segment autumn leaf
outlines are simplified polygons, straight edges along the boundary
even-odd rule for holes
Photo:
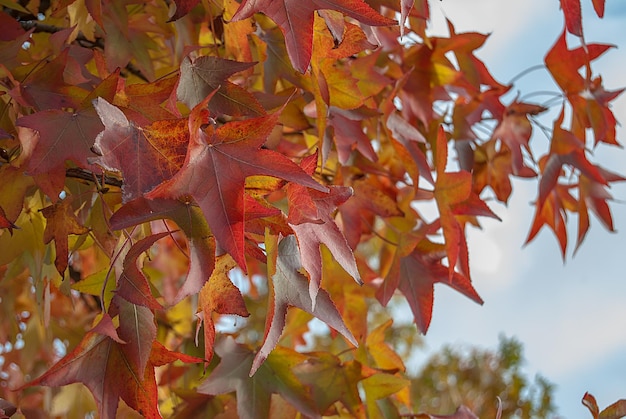
[[[300,260],[300,253],[294,236],[289,236],[282,239],[276,248],[275,243],[267,244],[269,254],[276,254],[275,267],[271,268],[272,275],[270,301],[270,308],[266,319],[264,343],[255,356],[250,375],[254,374],[267,358],[278,342],[285,326],[285,319],[289,306],[295,306],[315,316],[346,337],[353,345],[358,346],[357,341],[345,325],[336,307],[325,290],[319,289],[317,293],[317,301],[314,306],[307,290],[309,286],[307,279],[299,271],[302,266]]]
[[[581,37],[583,36],[582,25],[582,17],[580,0],[560,0],[561,7],[564,13],[567,30],[572,34]]]
[[[210,230],[199,208],[188,203],[172,199],[157,199],[151,200],[144,198],[138,198],[122,206],[110,219],[111,228],[115,230],[126,228],[149,221],[166,218],[173,220],[184,232],[189,242],[190,262],[186,280],[172,301],[168,301],[169,304],[176,304],[188,296],[199,292],[213,272],[215,261],[215,244]]]
[[[169,20],[169,22],[177,20],[186,15],[198,4],[200,0],[173,0],[176,5],[176,9],[174,14]]]
[[[350,361],[343,363],[338,357],[329,353],[318,352],[309,354],[308,359],[293,368],[293,372],[300,381],[309,387],[316,404],[325,412],[335,401],[340,401],[348,410],[353,418],[364,418],[365,414],[357,386],[358,382],[363,379],[361,364],[357,361]]]
[[[25,155],[29,157],[26,161],[26,172],[32,175],[45,175],[56,186],[51,193],[51,198],[55,200],[62,187],[65,177],[65,160],[70,160],[80,167],[88,169],[96,169],[89,163],[88,159],[95,156],[91,149],[95,139],[103,127],[93,108],[86,108],[72,113],[57,109],[44,110],[18,119],[17,125],[29,128],[36,131],[39,135],[33,136],[19,136]]]
[[[182,165],[189,140],[189,133],[186,119],[177,119],[157,121],[146,127],[139,127],[127,119],[122,111],[102,98],[94,100],[94,106],[104,126],[104,130],[98,133],[92,148],[100,156],[90,158],[89,161],[107,170],[121,172],[124,178],[123,191],[123,198],[125,202],[141,196],[162,182],[174,176]]]
[[[532,132],[532,127],[528,118],[529,114],[533,116],[546,111],[546,108],[542,106],[514,101],[504,111],[504,115],[492,135],[492,138],[501,140],[506,146],[511,154],[511,172],[518,176],[522,176],[527,175],[529,169],[524,163],[523,154],[523,150],[530,154],[529,142]]]
[[[54,238],[56,252],[55,265],[59,273],[63,276],[68,264],[68,258],[69,254],[68,245],[68,236],[71,234],[80,235],[88,233],[89,229],[84,226],[77,218],[72,207],[72,198],[66,198],[50,206],[43,208],[41,212],[47,220],[43,238],[44,243],[50,243]]]
[[[339,186],[331,186],[329,194],[318,190],[309,190],[305,185],[291,184],[286,187],[291,210],[287,221],[293,230],[297,238],[301,256],[302,265],[309,275],[309,294],[315,308],[316,302],[316,297],[322,277],[322,263],[320,249],[321,244],[326,245],[338,263],[360,284],[362,283],[353,253],[345,237],[333,219],[332,212],[341,204],[351,197],[353,193],[352,188]],[[301,163],[305,172],[313,174],[317,163],[317,154],[308,157]],[[301,208],[306,205],[306,209]]]
[[[273,151],[260,148],[274,127],[279,117],[278,113],[242,121],[231,122],[219,127],[211,125],[205,130],[201,128],[208,116],[201,103],[193,111],[189,120],[190,142],[185,161],[181,169],[173,178],[162,183],[145,196],[150,199],[161,198],[177,198],[190,195],[200,207],[219,244],[231,255],[242,269],[246,270],[244,243],[244,181],[247,176],[256,175],[265,175],[277,177],[322,191],[327,189],[316,182],[294,163],[282,155]]]
[[[201,56],[192,61],[189,57],[185,57],[181,65],[181,74],[177,89],[177,97],[191,109],[198,105],[211,93],[215,92],[209,104],[209,110],[213,115],[225,114],[235,116],[260,116],[267,113],[254,96],[242,87],[229,81],[228,78],[234,74],[251,68],[257,63],[251,62],[239,62],[211,56]]]
[[[152,245],[160,239],[171,234],[171,232],[163,232],[165,233],[154,234],[136,242],[128,251],[124,259],[123,266],[123,270],[119,276],[117,282],[116,295],[126,300],[131,303],[155,310],[163,308],[153,295],[148,280],[141,270],[138,266],[138,259],[141,254],[149,250]]]
[[[197,327],[204,323],[204,333],[205,355],[206,362],[210,362],[213,356],[215,336],[216,334],[213,313],[238,315],[244,317],[248,317],[249,313],[242,295],[238,288],[233,284],[228,275],[230,271],[237,265],[230,255],[225,254],[218,257],[216,262],[216,266],[210,278],[199,292],[198,299],[198,311],[197,315],[200,319]]]
[[[451,172],[445,172],[448,159],[447,139],[442,126],[438,132],[435,162],[437,173],[434,194],[440,214],[440,221],[446,245],[449,267],[450,281],[454,274],[454,270],[459,259],[459,254],[466,245],[464,232],[456,216],[461,215],[480,215],[499,219],[472,190],[472,175],[467,171]],[[462,271],[468,272],[466,265]],[[462,259],[462,264],[467,265],[466,261]]]
[[[434,301],[434,284],[439,283],[445,284],[466,296],[477,303],[482,305],[483,301],[475,290],[469,279],[457,272],[449,273],[449,268],[440,263],[445,254],[436,248],[430,249],[433,245],[423,248],[417,248],[407,256],[396,258],[383,284],[377,292],[376,296],[382,305],[387,305],[395,289],[399,289],[406,297],[414,317],[415,322],[421,332],[425,334],[428,330],[432,316],[432,312]]]
[[[262,12],[272,19],[279,27],[284,35],[289,57],[295,69],[302,73],[306,72],[310,62],[312,54],[314,11],[322,9],[336,10],[367,25],[376,26],[395,25],[396,21],[383,17],[361,0],[312,0],[304,3],[297,0],[288,0],[277,2],[269,0],[244,0],[233,17],[234,21],[242,20],[251,17],[254,13]]]
[[[275,354],[270,355],[266,362],[260,367],[254,376],[248,376],[255,355],[249,348],[241,344],[237,344],[233,338],[229,336],[220,340],[215,346],[215,351],[221,359],[220,363],[211,373],[208,378],[199,385],[198,392],[208,394],[223,394],[235,391],[237,398],[237,416],[244,419],[256,419],[269,418],[270,402],[272,393],[278,393],[301,412],[309,417],[317,418],[321,417],[311,401],[304,387],[297,379],[292,371],[295,365],[305,360],[306,356],[285,348],[276,348]]]
[[[129,406],[148,418],[161,418],[158,407],[157,389],[153,367],[173,362],[177,359],[187,362],[201,362],[200,359],[168,351],[159,343],[147,342],[149,353],[145,369],[139,372],[131,363],[134,358],[129,348],[114,341],[109,337],[92,332],[88,332],[77,346],[40,377],[26,384],[25,387],[40,385],[55,387],[80,382],[86,385],[93,395],[98,405],[99,416],[109,418],[116,417],[119,399],[124,400]]]
[[[400,391],[410,385],[410,381],[408,379],[395,375],[383,373],[377,373],[362,379],[361,384],[364,390],[366,401],[367,417],[371,418],[378,417],[385,417],[378,406],[377,401],[388,397]]]
[[[0,228],[7,228],[11,234],[13,233],[13,229],[18,227],[6,217],[6,213],[2,207],[0,207]]]

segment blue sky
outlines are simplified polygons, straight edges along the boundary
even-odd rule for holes
[[[482,230],[469,233],[470,257],[475,287],[486,302],[481,307],[448,288],[436,287],[433,320],[425,340],[428,352],[437,350],[444,344],[467,344],[493,348],[497,347],[498,335],[515,336],[523,342],[527,362],[525,368],[531,376],[540,373],[558,386],[555,395],[561,418],[591,417],[580,401],[586,390],[595,395],[601,408],[626,396],[626,233],[610,234],[594,219],[585,243],[573,258],[569,249],[567,261],[563,264],[556,240],[550,231],[544,229],[531,244],[522,248],[534,214],[530,202],[536,198],[536,182],[520,181],[515,183],[513,195],[507,207],[491,205],[504,222],[484,220]],[[558,0],[444,0],[431,2],[434,33],[445,33],[444,14],[452,21],[458,32],[473,31],[493,34],[478,54],[500,82],[507,82],[524,69],[543,62],[543,57],[562,31],[563,21]],[[607,89],[626,87],[626,39],[623,35],[626,21],[626,2],[607,0],[604,20],[595,17],[590,0],[582,0],[584,29],[587,42],[604,42],[618,45],[618,49],[611,50],[593,66],[594,72],[602,74]],[[626,175],[626,151],[606,146],[595,150],[592,159],[607,168]],[[556,90],[547,71],[536,71],[524,77],[519,85],[522,94],[542,90]],[[626,231],[626,182],[610,189],[616,201],[612,205],[616,230]],[[621,96],[612,107],[618,120],[626,120],[626,96]],[[570,241],[575,242],[577,217],[571,217]],[[545,147],[545,137],[537,131],[532,144]],[[624,129],[618,129],[618,139],[624,144]],[[415,357],[425,361],[428,356],[421,352]]]

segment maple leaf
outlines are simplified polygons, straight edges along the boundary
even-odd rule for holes
[[[220,363],[211,373],[208,378],[198,386],[198,392],[208,394],[223,394],[235,391],[237,398],[237,413],[240,418],[246,419],[269,418],[271,393],[278,393],[301,412],[309,417],[319,418],[320,416],[310,399],[303,385],[297,380],[292,371],[293,367],[304,360],[306,356],[285,348],[278,348],[258,370],[253,377],[248,374],[255,354],[245,345],[237,344],[232,337],[228,336],[219,341],[215,346],[215,351],[221,359]]]
[[[581,37],[583,36],[582,25],[582,17],[580,0],[560,0],[560,4],[564,14],[567,30],[572,34]]]
[[[200,0],[173,0],[176,5],[176,9],[174,15],[167,21],[170,22],[175,21],[185,16],[198,4]]]
[[[324,412],[336,401],[341,401],[353,417],[364,418],[363,405],[360,398],[357,384],[363,377],[361,364],[357,361],[349,361],[344,363],[336,356],[329,353],[317,352],[310,354],[307,360],[295,366],[292,371],[300,381],[309,387],[316,405]]]
[[[584,66],[590,67],[591,62],[599,57],[613,46],[605,44],[590,44],[570,50],[567,46],[565,30],[554,45],[546,55],[544,60],[550,73],[561,89],[566,93],[567,97],[573,108],[573,119],[572,130],[579,138],[585,139],[585,128],[592,128],[596,144],[600,141],[616,145],[615,132],[615,116],[609,108],[609,103],[622,93],[623,89],[615,91],[606,91],[602,86],[602,79],[598,77],[592,80],[591,70],[587,71],[586,78],[581,77],[579,69]]]
[[[314,11],[322,9],[336,10],[367,25],[376,26],[387,26],[396,24],[397,22],[382,16],[361,0],[312,0],[305,2],[297,0],[282,0],[277,2],[269,0],[244,0],[231,20],[237,21],[251,17],[254,13],[262,12],[272,19],[280,28],[284,36],[288,54],[295,69],[302,73],[306,72],[312,57]]]
[[[320,244],[325,244],[331,252],[338,263],[360,284],[362,283],[353,253],[345,237],[335,222],[331,214],[337,207],[351,197],[353,193],[351,187],[331,186],[328,194],[317,190],[309,190],[303,185],[291,184],[286,187],[290,206],[290,213],[287,221],[294,232],[298,241],[302,261],[302,265],[309,275],[309,294],[315,308],[316,298],[322,277],[322,263],[320,249]],[[303,160],[302,165],[305,172],[313,174],[317,163],[317,153]],[[306,210],[301,209],[306,204]],[[302,213],[309,214],[303,217]]]
[[[164,365],[179,359],[185,362],[201,362],[201,359],[169,351],[157,342],[147,342],[148,354],[145,369],[139,372],[131,363],[134,357],[131,353],[130,345],[120,344],[107,336],[92,332],[88,332],[76,347],[40,377],[28,383],[24,387],[39,385],[56,387],[78,382],[85,384],[89,389],[97,402],[100,418],[115,418],[120,397],[132,408],[147,418],[160,418],[154,367]]]
[[[579,176],[579,208],[578,212],[579,216],[578,237],[576,249],[580,247],[589,229],[589,219],[588,210],[590,209],[602,223],[605,228],[610,231],[614,231],[613,220],[607,201],[613,198],[611,194],[606,190],[607,186],[584,175]],[[625,181],[625,178],[609,171],[599,168],[601,175],[608,182]]]
[[[69,253],[68,246],[68,235],[73,234],[80,235],[88,233],[89,229],[82,225],[74,213],[72,206],[72,198],[67,198],[40,210],[47,220],[46,226],[43,237],[43,241],[47,244],[54,239],[56,252],[55,265],[59,273],[63,276],[68,264],[68,257]]]
[[[254,66],[256,62],[239,62],[211,56],[202,56],[192,61],[189,57],[185,57],[180,68],[181,74],[177,89],[177,97],[191,109],[200,103],[210,94],[214,93],[209,105],[210,112],[214,114],[226,114],[234,116],[260,116],[267,113],[253,95],[243,88],[227,80],[233,74],[246,70]]]
[[[299,271],[302,266],[300,261],[299,250],[294,236],[289,236],[282,239],[278,245],[274,242],[266,243],[267,251],[270,255],[276,254],[275,266],[270,267],[271,277],[270,308],[266,319],[264,343],[255,356],[250,375],[254,374],[267,358],[278,342],[285,326],[285,320],[289,306],[295,306],[318,318],[343,335],[354,345],[358,346],[357,341],[345,325],[336,307],[325,290],[318,289],[315,305],[306,291],[309,286],[307,279]]]
[[[481,215],[499,219],[472,190],[472,175],[467,171],[451,172],[445,172],[448,158],[447,140],[443,127],[440,126],[437,138],[437,146],[435,154],[435,164],[437,172],[434,194],[440,214],[440,221],[444,236],[448,259],[450,279],[452,280],[455,267],[459,258],[459,252],[466,247],[464,231],[456,218],[459,215]],[[463,271],[468,273],[467,260],[461,259]]]
[[[172,301],[168,301],[169,304],[176,304],[188,296],[199,292],[211,275],[215,264],[215,244],[206,221],[198,207],[173,199],[158,199],[150,200],[142,197],[129,202],[123,206],[111,216],[110,223],[112,229],[117,230],[130,227],[145,222],[165,218],[173,220],[184,232],[189,242],[190,262],[186,280]]]
[[[150,199],[159,198],[178,198],[182,196],[191,196],[199,205],[218,242],[235,260],[242,269],[246,271],[244,244],[244,181],[247,176],[256,175],[265,175],[277,177],[322,191],[327,189],[315,181],[294,163],[283,155],[273,151],[260,148],[278,121],[279,113],[242,121],[229,122],[218,128],[210,124],[206,130],[201,129],[208,116],[203,107],[210,100],[210,96],[193,110],[189,120],[190,142],[184,164],[181,169],[173,178],[162,183],[145,196]]]
[[[406,297],[414,317],[415,322],[421,332],[425,334],[429,327],[431,319],[434,300],[434,284],[439,283],[445,284],[461,293],[482,306],[483,301],[477,293],[468,278],[457,272],[449,273],[449,269],[440,263],[445,254],[435,247],[431,249],[423,245],[404,257],[396,257],[383,285],[379,289],[376,294],[377,299],[386,307],[395,289],[399,289]]]
[[[128,251],[124,259],[123,266],[123,270],[118,278],[117,283],[116,295],[126,300],[131,303],[154,309],[162,309],[163,307],[157,301],[153,295],[148,280],[137,265],[139,256],[143,253],[150,249],[153,244],[160,239],[171,234],[171,232],[164,232],[149,236],[135,243]]]
[[[527,115],[536,115],[540,113],[545,112],[547,108],[537,105],[513,101],[505,110],[502,118],[492,135],[492,138],[501,140],[506,146],[510,150],[512,162],[511,163],[512,173],[519,176],[522,176],[527,173],[529,168],[524,165],[522,149],[524,149],[530,154],[529,140],[532,134],[532,127]]]
[[[366,400],[367,418],[384,417],[383,413],[378,405],[377,400],[384,399],[402,390],[411,384],[410,380],[396,375],[381,373],[377,373],[365,378],[360,382],[364,390]]]
[[[3,208],[0,205],[0,228],[7,228],[11,234],[13,233],[13,229],[15,228],[19,228],[12,222],[8,219],[7,220],[6,214]]]
[[[515,170],[513,162],[512,153],[508,148],[503,148],[497,149],[497,142],[493,138],[483,144],[476,146],[475,153],[475,165],[473,175],[473,187],[476,194],[480,194],[486,186],[490,186],[499,201],[506,203],[512,192],[512,187],[510,177]],[[530,167],[522,166],[521,170],[517,170],[517,175],[523,177],[535,177],[536,173]]]
[[[341,216],[341,224],[343,232],[350,248],[355,250],[362,236],[371,232],[375,215],[385,218],[395,216],[402,216],[403,212],[399,209],[397,204],[393,197],[393,190],[389,190],[385,182],[374,176],[354,180],[351,184],[354,193],[352,197],[339,207],[338,211]]]
[[[178,119],[157,121],[145,127],[138,127],[132,122],[128,120],[122,111],[102,98],[94,100],[94,106],[104,126],[104,130],[98,133],[92,148],[99,156],[88,159],[92,164],[96,164],[107,170],[121,172],[124,178],[123,191],[123,201],[127,202],[142,195],[164,181],[174,176],[182,165],[189,141],[188,121],[184,119]]]
[[[229,271],[237,265],[228,254],[222,255],[217,258],[216,266],[210,278],[200,291],[198,297],[198,316],[201,320],[197,325],[196,335],[201,324],[204,323],[204,333],[205,355],[206,362],[210,362],[213,356],[215,336],[216,334],[213,318],[213,313],[238,315],[244,317],[248,317],[249,313],[242,295],[238,288],[233,284],[228,276]]]
[[[35,70],[19,87],[21,97],[38,111],[46,110],[50,109],[77,108],[82,101],[87,95],[87,91],[77,86],[73,86],[65,82],[64,76],[69,56],[70,48],[65,48],[57,57],[50,61],[46,62]]]
[[[88,157],[95,156],[91,150],[94,140],[103,127],[92,107],[72,113],[53,109],[38,112],[18,119],[16,124],[36,131],[39,135],[33,136],[20,135],[20,139],[24,152],[28,157],[26,161],[26,171],[32,175],[45,175],[54,186],[53,190],[48,193],[54,200],[62,188],[65,177],[65,161],[70,160],[83,168],[92,168],[88,161]]]

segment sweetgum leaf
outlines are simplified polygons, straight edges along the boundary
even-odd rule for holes
[[[100,156],[89,158],[90,162],[98,165],[107,170],[121,172],[124,178],[123,193],[123,200],[127,202],[144,194],[163,181],[171,178],[181,168],[189,140],[189,133],[186,119],[177,119],[157,121],[148,126],[141,128],[128,120],[122,111],[102,98],[94,100],[94,106],[104,126],[104,130],[98,134],[92,149]]]
[[[41,212],[47,220],[46,226],[43,237],[44,243],[48,243],[54,239],[56,252],[55,265],[59,273],[63,276],[68,264],[68,258],[69,254],[68,245],[68,235],[73,234],[80,235],[88,233],[89,229],[82,225],[74,213],[70,198],[66,198],[50,206],[43,208]]]
[[[440,263],[444,255],[440,252],[425,252],[418,248],[407,256],[396,258],[383,284],[379,289],[376,296],[381,303],[386,306],[395,290],[399,289],[406,297],[414,317],[415,322],[421,332],[425,334],[429,327],[432,316],[432,310],[434,302],[434,283],[443,283],[458,291],[479,304],[483,305],[483,301],[479,296],[468,278],[456,272],[449,274],[449,269]]]
[[[162,309],[163,307],[156,300],[151,291],[149,281],[138,266],[138,257],[143,253],[150,249],[153,244],[160,239],[171,234],[169,231],[149,236],[135,243],[129,250],[124,259],[123,266],[123,270],[118,279],[116,293],[116,295],[126,300],[131,303],[153,309]]]
[[[337,401],[341,401],[354,418],[364,417],[363,407],[357,385],[363,377],[362,366],[358,361],[349,361],[344,363],[336,356],[326,352],[315,352],[306,361],[296,365],[293,369],[294,374],[305,384],[309,386],[316,404],[324,411]]]
[[[183,285],[178,291],[173,301],[168,301],[169,304],[176,304],[188,296],[198,292],[210,277],[215,265],[215,244],[210,230],[199,208],[188,203],[172,199],[157,199],[151,200],[141,197],[127,203],[120,208],[110,219],[111,228],[115,230],[126,228],[149,221],[166,218],[173,220],[184,232],[189,242],[190,262],[186,280]]]
[[[212,361],[216,331],[213,319],[213,313],[222,314],[231,314],[245,317],[249,316],[243,296],[237,287],[233,284],[228,275],[230,271],[237,265],[229,254],[225,254],[218,257],[216,262],[216,266],[210,278],[199,292],[198,299],[198,317],[202,320],[198,322],[198,329],[203,322],[204,326],[205,358],[206,362]]]
[[[207,121],[208,116],[202,105],[210,99],[210,95],[203,103],[194,108],[189,120],[189,129],[191,136],[186,158],[182,168],[173,178],[162,183],[145,196],[150,199],[191,196],[200,207],[219,244],[231,255],[242,269],[246,271],[244,239],[244,183],[246,177],[254,175],[266,175],[280,178],[322,191],[327,190],[305,173],[301,168],[281,154],[261,147],[279,119],[279,113],[242,121],[231,122],[219,127],[210,124],[206,129],[201,128]]]
[[[321,416],[310,399],[305,387],[297,380],[292,371],[293,367],[304,360],[306,356],[285,348],[276,348],[276,354],[271,354],[266,363],[262,365],[253,377],[248,375],[254,354],[247,346],[236,343],[232,337],[228,336],[217,343],[215,347],[215,351],[221,359],[220,363],[211,373],[207,379],[198,386],[198,392],[213,395],[229,393],[235,390],[237,398],[237,416],[244,419],[258,419],[269,418],[270,400],[272,393],[277,393],[308,417],[319,418]]]
[[[254,66],[256,62],[239,62],[211,56],[203,56],[193,60],[186,56],[181,65],[181,70],[180,80],[176,91],[178,99],[186,104],[190,109],[201,103],[210,93],[215,92],[209,104],[209,110],[214,114],[225,114],[235,116],[260,116],[267,113],[253,95],[243,88],[229,81],[228,78],[234,74],[248,69]]]
[[[264,343],[255,356],[250,375],[254,375],[278,342],[284,329],[288,306],[295,306],[313,315],[346,337],[353,345],[358,346],[357,341],[345,325],[336,307],[325,290],[319,289],[317,293],[317,304],[313,305],[310,297],[307,292],[308,286],[308,281],[299,271],[302,266],[300,260],[300,253],[294,236],[288,236],[281,240],[276,250],[272,249],[273,244],[269,246],[268,253],[277,252],[276,260],[271,284],[273,289],[270,299],[270,308],[266,320]]]
[[[41,111],[18,119],[16,125],[29,128],[38,132],[38,136],[19,136],[25,154],[29,157],[26,162],[26,172],[31,175],[44,175],[50,178],[54,184],[63,184],[65,177],[65,161],[70,160],[80,167],[93,170],[94,168],[87,159],[96,155],[90,150],[96,137],[102,130],[103,126],[93,108],[86,108],[73,113],[55,109]],[[57,190],[55,195],[61,191]]]
[[[279,1],[265,0],[244,0],[231,20],[237,21],[251,17],[254,13],[262,12],[272,19],[280,28],[284,36],[288,54],[295,69],[302,73],[306,72],[312,57],[314,11],[322,9],[329,9],[338,11],[367,25],[376,26],[384,26],[393,25],[398,22],[382,16],[361,0],[312,0],[304,2],[297,0],[283,0]]]
[[[286,187],[291,210],[288,221],[297,238],[301,256],[302,265],[309,275],[309,294],[315,309],[316,297],[322,278],[322,260],[320,250],[321,244],[325,244],[336,260],[354,279],[357,283],[362,284],[354,255],[345,237],[335,222],[332,213],[338,206],[350,198],[353,193],[352,188],[340,186],[331,186],[328,193],[312,190],[298,184],[291,184]],[[302,166],[306,173],[313,174],[317,163],[317,155],[313,154],[302,161]],[[301,210],[302,204],[306,204],[306,210]],[[298,216],[292,216],[292,212]]]
[[[119,344],[107,336],[92,332],[88,332],[77,346],[40,377],[28,383],[24,387],[40,385],[55,387],[80,382],[87,386],[96,400],[100,417],[107,418],[115,418],[120,397],[129,406],[147,418],[159,418],[157,387],[153,367],[164,365],[179,359],[185,362],[201,362],[200,359],[169,351],[157,342],[147,342],[150,353],[145,369],[139,375],[131,362],[133,358],[132,349],[126,345]]]
[[[572,34],[581,37],[583,36],[582,25],[582,17],[580,0],[560,0],[561,7],[564,13],[567,30]]]

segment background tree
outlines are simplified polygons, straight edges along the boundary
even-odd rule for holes
[[[414,336],[377,312],[400,295],[407,300],[419,332],[426,333],[431,321],[434,285],[440,282],[482,304],[471,280],[466,229],[479,226],[479,217],[499,218],[484,201],[510,199],[512,177],[537,178],[539,187],[528,242],[545,226],[554,232],[564,257],[568,247],[567,214],[578,215],[577,248],[588,232],[590,211],[612,232],[609,185],[624,178],[591,161],[591,148],[618,145],[610,103],[622,91],[606,91],[591,64],[610,47],[584,41],[578,0],[562,0],[566,27],[546,56],[545,64],[563,94],[546,105],[505,98],[515,86],[498,83],[474,53],[488,39],[485,34],[456,32],[451,21],[447,38],[428,36],[429,5],[426,0],[207,1],[141,2],[78,0],[63,2],[2,2],[0,45],[0,225],[2,321],[2,397],[25,413],[81,416],[95,407],[84,395],[87,387],[102,418],[133,414],[148,417],[235,416],[243,417],[348,415],[358,417],[392,417],[417,413],[399,344],[385,337],[403,332],[404,350],[412,349]],[[531,146],[532,122],[552,104],[560,110],[551,130],[544,129],[551,144],[546,154],[535,156]],[[313,346],[307,338],[313,316],[331,330]],[[435,221],[424,217],[418,204],[428,204],[438,209]],[[593,1],[598,17],[604,15],[604,1]],[[39,386],[59,387],[74,383],[84,384],[51,391]]]

